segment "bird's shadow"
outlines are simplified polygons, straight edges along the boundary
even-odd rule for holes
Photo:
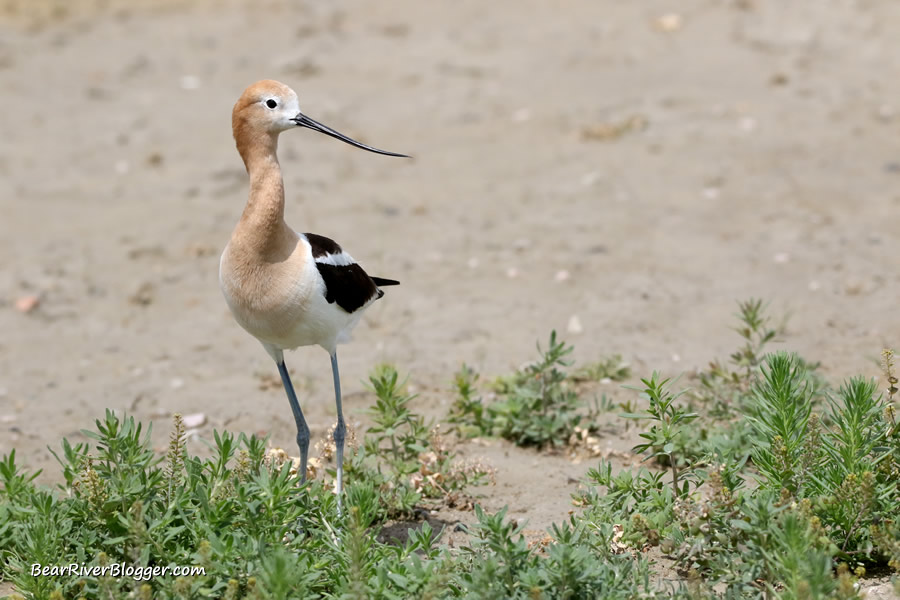
[[[409,540],[409,530],[420,530],[426,522],[437,534],[438,538],[442,537],[458,525],[459,520],[445,520],[429,514],[425,511],[419,511],[421,519],[411,519],[392,522],[382,527],[377,536],[377,540],[382,543],[396,545],[403,545]]]

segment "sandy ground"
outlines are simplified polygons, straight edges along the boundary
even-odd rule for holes
[[[689,372],[735,348],[735,301],[753,296],[770,300],[774,313],[791,315],[785,345],[821,362],[827,377],[879,373],[873,360],[884,346],[897,345],[898,238],[896,217],[900,203],[900,4],[894,0],[708,0],[658,1],[574,0],[561,5],[531,0],[423,2],[201,1],[0,0],[0,454],[15,449],[49,483],[60,477],[46,446],[80,435],[109,406],[153,422],[161,445],[174,412],[207,414],[202,436],[217,428],[270,433],[275,444],[292,447],[293,421],[269,358],[231,319],[217,287],[218,258],[247,196],[247,179],[231,138],[230,108],[245,85],[262,78],[277,78],[298,89],[306,113],[360,140],[416,157],[410,161],[374,156],[305,130],[281,136],[288,220],[296,229],[333,236],[373,274],[402,280],[368,314],[340,354],[348,412],[359,420],[369,401],[361,383],[372,364],[388,360],[409,374],[423,411],[440,419],[449,407],[451,374],[465,361],[487,375],[504,373],[535,356],[534,343],[555,328],[566,333],[582,363],[616,351],[631,361],[637,374]],[[464,454],[486,454],[500,470],[497,487],[482,490],[489,509],[505,505],[537,530],[565,517],[576,481],[589,465],[499,445],[461,448]],[[329,363],[323,350],[306,348],[287,356],[316,440],[334,418]],[[36,310],[21,312],[15,302],[33,295],[41,300]],[[610,445],[628,447],[631,440],[611,436]]]

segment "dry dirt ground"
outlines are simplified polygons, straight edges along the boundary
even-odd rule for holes
[[[896,0],[705,0],[661,1],[575,0],[561,4],[527,0],[416,2],[177,0],[0,0],[0,454],[13,449],[49,483],[60,477],[46,446],[80,435],[109,406],[153,423],[161,446],[173,412],[207,414],[201,437],[216,428],[269,433],[275,444],[292,449],[293,425],[274,367],[260,346],[232,321],[217,287],[218,258],[247,196],[247,180],[230,135],[230,108],[246,84],[273,77],[296,87],[306,113],[364,142],[416,156],[413,161],[374,156],[305,130],[281,136],[289,224],[337,238],[371,273],[403,281],[370,310],[341,356],[347,411],[358,421],[370,400],[361,383],[372,364],[389,360],[409,375],[421,410],[438,419],[447,413],[451,375],[464,361],[487,375],[505,373],[535,356],[534,343],[556,328],[573,344],[582,363],[616,351],[631,361],[636,374],[689,372],[734,348],[735,301],[753,296],[769,299],[774,313],[791,315],[784,345],[822,362],[826,377],[879,373],[873,357],[898,341],[897,310],[900,189],[900,6]],[[478,490],[489,509],[504,505],[536,531],[565,517],[576,482],[589,465],[497,444],[459,448],[465,455],[484,455],[499,468],[497,486]],[[287,356],[316,440],[334,416],[328,358],[320,349],[304,348]],[[628,448],[631,434],[610,436],[610,446]],[[40,301],[30,312],[16,304],[31,297]]]

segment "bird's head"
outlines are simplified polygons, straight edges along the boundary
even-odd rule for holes
[[[300,127],[308,128],[330,136],[349,144],[368,151],[389,156],[408,157],[407,155],[381,150],[361,143],[330,128],[305,115],[300,111],[298,96],[291,88],[277,81],[271,80],[262,80],[248,87],[235,104],[232,115],[233,133],[240,147],[242,141],[264,135],[274,138],[282,132]]]

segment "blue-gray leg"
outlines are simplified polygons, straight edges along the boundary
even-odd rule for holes
[[[296,440],[300,451],[301,465],[300,464],[301,482],[305,482],[306,478],[310,432],[307,424],[302,412],[289,375],[283,360],[277,363],[282,382],[290,403],[297,429],[297,436]]]
[[[338,421],[334,431],[334,439],[336,450],[337,471],[336,472],[337,483],[336,487],[338,515],[341,515],[341,501],[343,485],[343,459],[346,428],[342,412],[340,380],[336,351],[331,357],[334,385],[337,416]]]

